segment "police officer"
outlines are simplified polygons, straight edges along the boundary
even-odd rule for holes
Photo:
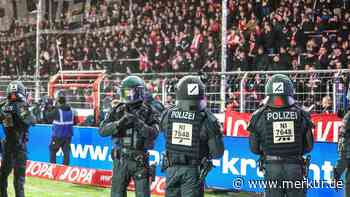
[[[31,112],[34,118],[34,122],[40,124],[51,124],[51,123],[47,118],[47,116],[48,112],[52,111],[54,107],[53,104],[53,100],[50,98],[46,96],[43,97],[43,98],[39,100],[39,102],[34,103],[30,109]]]
[[[247,129],[250,133],[249,141],[250,143],[250,148],[252,152],[261,156],[262,165],[260,167],[264,169],[265,175],[265,180],[279,181],[279,185],[283,180],[290,181],[302,181],[307,174],[307,165],[303,165],[309,162],[303,159],[303,155],[311,151],[313,147],[313,138],[312,131],[313,125],[310,119],[310,115],[295,103],[294,97],[294,90],[293,83],[286,75],[276,74],[268,81],[265,87],[266,100],[263,106],[254,112]],[[306,195],[306,189],[303,184],[303,188],[283,188],[283,184],[278,186],[281,188],[266,188],[265,195],[271,197],[279,197],[286,196],[301,197]]]
[[[112,152],[113,164],[113,171],[111,197],[125,197],[126,195],[127,187],[131,178],[135,181],[136,197],[146,197],[150,196],[150,185],[149,178],[153,172],[148,163],[148,155],[147,150],[153,148],[155,138],[157,137],[159,131],[158,126],[159,122],[155,113],[152,108],[144,103],[145,84],[143,80],[136,76],[128,76],[121,82],[121,102],[108,113],[105,120],[101,124],[99,132],[102,137],[112,136],[112,142],[114,147]]]
[[[152,96],[151,92],[147,91],[146,90],[145,98],[145,102],[152,107],[154,111],[158,112],[159,114],[163,114],[162,113],[164,110],[165,109],[163,104],[157,100]]]
[[[221,125],[213,114],[206,109],[205,86],[198,76],[186,76],[179,80],[176,91],[176,105],[173,107],[164,111],[161,120],[161,131],[165,131],[166,145],[166,154],[163,159],[163,164],[162,168],[166,170],[166,197],[198,197],[204,195],[203,180],[209,171],[212,165],[210,160],[218,158],[222,156],[224,151],[224,146],[222,138],[222,132]]]
[[[55,97],[56,104],[54,108],[47,115],[48,119],[52,120],[52,132],[51,141],[49,146],[50,154],[50,163],[56,163],[56,154],[61,147],[64,156],[63,163],[65,165],[69,165],[70,159],[70,146],[73,133],[74,118],[74,114],[70,106],[66,102],[66,96],[64,90],[60,90],[56,92]]]
[[[340,178],[344,171],[346,170],[345,177],[345,197],[349,197],[350,195],[350,143],[350,110],[345,116],[343,119],[343,123],[340,130],[339,134],[338,147],[338,157],[337,163],[334,169],[333,175],[336,181],[340,180]]]
[[[28,130],[32,123],[33,119],[29,110],[26,98],[26,91],[24,85],[19,81],[12,81],[7,88],[7,99],[1,102],[0,107],[0,119],[3,125],[5,134],[4,148],[2,156],[0,171],[0,197],[8,197],[7,190],[8,183],[7,179],[13,168],[14,170],[14,188],[16,197],[24,197],[24,190],[25,174],[27,155],[27,150],[26,145],[28,141]]]

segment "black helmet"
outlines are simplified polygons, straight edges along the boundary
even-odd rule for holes
[[[64,90],[58,90],[55,94],[55,99],[57,103],[61,104],[65,104],[66,102],[66,94]]]
[[[8,99],[12,100],[13,101],[26,101],[26,89],[21,81],[12,81],[7,87],[7,93]]]
[[[292,82],[289,78],[288,76],[281,74],[276,74],[272,76],[272,77],[267,83],[265,87],[266,100],[266,104],[271,107],[277,108],[281,108],[290,106],[294,104],[295,102],[294,96],[295,92],[293,83]]]
[[[177,106],[181,109],[185,111],[201,111],[205,109],[206,108],[205,87],[204,83],[201,81],[200,77],[196,76],[186,76],[182,78],[181,78],[177,84],[176,89],[176,100]]]
[[[145,100],[144,99],[145,91],[145,84],[143,80],[140,77],[136,76],[129,76],[124,79],[123,80],[121,84],[121,101],[124,103],[134,103]]]

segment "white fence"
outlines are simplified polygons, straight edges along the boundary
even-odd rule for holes
[[[211,110],[216,113],[220,113],[227,107],[232,107],[234,110],[242,112],[252,112],[256,110],[264,98],[265,83],[274,73],[280,73],[288,75],[292,80],[295,86],[296,92],[296,98],[301,106],[311,107],[314,112],[336,112],[341,109],[346,110],[348,107],[348,91],[350,80],[350,70],[315,70],[313,71],[285,71],[255,72],[207,73],[202,76],[207,86],[207,91],[208,105]],[[174,103],[175,97],[175,87],[178,79],[192,73],[163,73],[161,74],[138,74],[146,80],[148,87],[153,90],[153,94],[158,97],[166,106]],[[117,86],[125,75],[121,74],[114,74],[104,81],[110,90],[114,88],[114,93],[118,92]],[[221,89],[221,83],[222,75],[225,75],[225,87]],[[220,94],[224,90],[225,99],[220,98]],[[109,92],[110,96],[113,92]]]
[[[206,73],[202,76],[207,88],[208,107],[215,113],[221,113],[227,107],[240,112],[252,112],[256,110],[264,98],[265,83],[272,74],[277,73],[282,73],[288,75],[292,80],[295,86],[296,92],[296,98],[301,106],[312,107],[314,112],[336,112],[341,109],[347,110],[348,106],[350,78],[350,70],[320,70],[316,71],[303,71],[259,72]],[[174,104],[175,98],[175,89],[177,81],[183,76],[196,73],[162,73],[160,74],[137,74],[145,80],[148,88],[156,99],[159,99],[166,106]],[[127,74],[116,73],[108,75],[102,83],[101,90],[101,106],[107,106],[113,99],[117,99],[120,92],[119,86],[121,81]],[[88,98],[91,93],[89,90],[82,90],[70,89],[70,94],[68,99],[73,106],[79,106],[79,108],[92,108]],[[28,90],[29,97],[34,99],[35,83],[34,78],[30,77],[21,77],[21,78]],[[6,88],[8,84],[14,78],[4,77],[0,77],[0,96],[5,97]],[[48,79],[43,79],[39,81],[40,83],[40,97],[47,95],[47,87]],[[225,77],[225,87],[221,89],[221,81],[223,74]],[[221,99],[220,95],[222,90],[224,90],[225,99]]]

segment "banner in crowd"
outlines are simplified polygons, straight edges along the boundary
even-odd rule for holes
[[[29,158],[32,162],[28,162],[27,174],[30,175],[76,183],[106,186],[110,186],[112,163],[110,152],[112,147],[110,137],[103,138],[99,136],[97,128],[77,127],[74,128],[74,134],[71,145],[71,167],[64,167],[56,165],[51,166],[40,162],[48,162],[49,158],[49,147],[51,132],[51,126],[44,125],[31,126],[28,146]],[[209,174],[206,180],[207,187],[229,190],[239,190],[257,192],[263,191],[262,186],[254,185],[254,181],[262,180],[263,175],[258,169],[258,157],[250,152],[248,140],[246,137],[225,137],[224,141],[226,149],[223,156],[220,160],[213,160],[214,168]],[[323,180],[329,183],[331,179],[332,170],[337,158],[336,147],[336,143],[318,142],[313,149],[309,175],[310,180]],[[157,163],[157,179],[152,185],[153,192],[160,194],[164,193],[164,175],[160,171],[160,165],[161,156],[164,151],[164,138],[161,134],[157,139],[155,149],[149,151],[150,157],[150,163]],[[342,192],[336,192],[331,188],[318,188],[316,189],[310,189],[307,196],[341,196]],[[62,153],[58,152],[58,162],[62,162]],[[3,137],[3,133],[0,128],[0,136]],[[327,184],[322,187],[328,187]]]
[[[338,142],[338,134],[340,127],[342,123],[341,119],[335,115],[331,114],[312,114],[311,117],[313,122],[315,126],[313,133],[316,141],[323,142]],[[251,114],[249,113],[242,113],[228,110],[225,115],[224,126],[224,132],[226,136],[248,137],[247,127],[250,120]]]

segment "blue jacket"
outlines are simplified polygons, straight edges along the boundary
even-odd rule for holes
[[[63,107],[65,108],[58,108],[57,111],[58,112],[56,118],[53,120],[52,125],[53,126],[52,133],[52,137],[63,138],[69,138],[73,136],[74,115],[69,106],[69,108]]]

